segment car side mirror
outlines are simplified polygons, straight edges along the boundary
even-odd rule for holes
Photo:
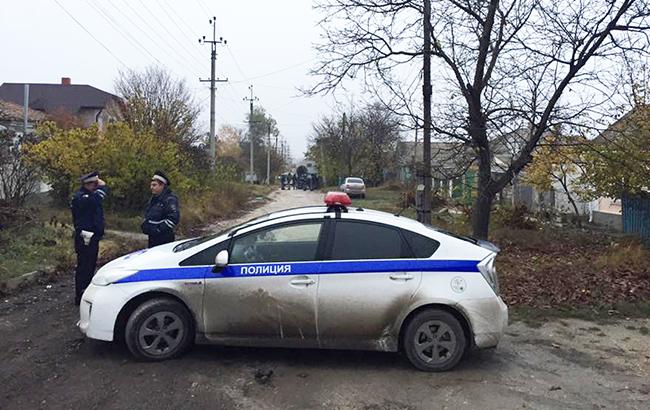
[[[213,272],[220,272],[224,267],[228,266],[229,254],[227,250],[222,250],[216,255],[215,260],[215,264],[213,268]]]

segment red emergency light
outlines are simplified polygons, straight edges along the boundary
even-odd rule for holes
[[[325,204],[329,207],[340,206],[346,207],[352,205],[352,202],[350,198],[346,193],[340,192],[335,192],[331,191],[333,192],[328,192],[325,196],[324,200]]]

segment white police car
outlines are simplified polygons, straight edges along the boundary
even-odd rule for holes
[[[107,264],[98,271],[81,299],[79,328],[90,338],[108,341],[123,340],[136,358],[144,360],[161,360],[177,356],[194,342],[229,345],[357,349],[387,351],[403,351],[414,366],[425,371],[443,371],[453,368],[468,349],[496,347],[507,323],[507,308],[500,297],[494,262],[498,249],[489,243],[458,236],[437,230],[410,219],[372,210],[351,208],[349,198],[343,193],[331,193],[326,196],[326,205],[291,209],[270,214],[214,235],[172,243],[126,255]]]

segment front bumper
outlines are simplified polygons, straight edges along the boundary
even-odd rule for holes
[[[89,338],[107,341],[113,341],[114,337],[114,327],[119,313],[126,300],[126,295],[116,286],[98,286],[91,284],[84,293],[79,307],[80,317],[79,321],[77,325],[80,331]]]
[[[494,347],[496,346],[502,337],[508,324],[508,307],[499,296],[494,298],[474,299],[461,302],[459,306],[469,320],[473,334],[475,346],[480,349]]]

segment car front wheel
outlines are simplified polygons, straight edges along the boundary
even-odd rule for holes
[[[130,352],[139,360],[152,361],[166,360],[180,355],[191,345],[194,335],[193,319],[187,309],[179,302],[164,298],[156,298],[145,302],[135,309],[130,316],[125,329],[125,341]]]
[[[410,320],[404,333],[402,342],[407,358],[417,368],[423,371],[440,372],[449,370],[456,366],[461,359],[467,347],[467,341],[461,325],[457,319],[450,313],[436,309],[429,309],[418,313]]]

